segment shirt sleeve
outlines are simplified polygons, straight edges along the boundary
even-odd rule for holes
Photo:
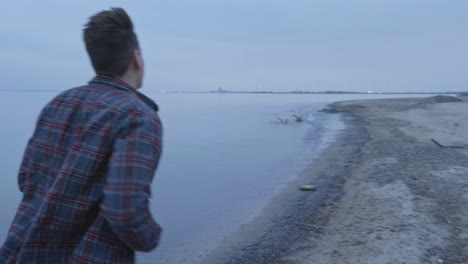
[[[131,112],[126,117],[121,131],[115,140],[109,162],[106,183],[103,190],[104,196],[101,205],[101,211],[113,230],[127,246],[137,251],[148,252],[155,248],[159,241],[161,229],[152,216],[149,209],[149,199],[151,195],[151,190],[150,186],[161,154],[161,144],[162,130],[159,118],[149,118],[135,112]]]
[[[18,184],[20,192],[23,192],[24,190],[24,186],[26,174],[27,166],[30,156],[30,145],[32,140],[31,138],[28,142],[24,152],[24,154],[21,162],[19,171],[18,176]]]

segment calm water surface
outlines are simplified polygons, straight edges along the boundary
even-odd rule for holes
[[[355,99],[405,97],[401,95],[284,95],[260,94],[172,94],[146,93],[159,104],[164,128],[163,155],[153,185],[152,212],[163,228],[163,235],[159,247],[151,253],[138,255],[139,263],[188,263],[205,254],[237,228],[259,214],[270,198],[290,182],[333,139],[333,135],[343,127],[338,115],[317,112],[330,102]],[[4,241],[8,229],[21,198],[17,185],[17,172],[27,140],[32,134],[36,119],[41,109],[57,93],[49,92],[0,92],[0,146],[1,173],[0,196],[2,203],[0,210],[0,244]],[[307,122],[297,123],[291,119],[289,124],[278,124],[276,116],[287,118],[294,114],[302,115]]]

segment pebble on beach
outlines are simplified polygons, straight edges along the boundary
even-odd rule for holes
[[[305,191],[315,191],[316,189],[317,188],[313,185],[302,185],[301,187],[300,185],[300,190]]]

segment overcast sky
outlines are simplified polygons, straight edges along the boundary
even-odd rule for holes
[[[0,70],[2,78],[2,89],[66,89],[85,83],[94,76],[81,37],[83,26],[90,15],[110,7],[124,7],[131,16],[141,43],[147,68],[144,87],[146,91],[165,90],[205,91],[220,88],[231,90],[269,90],[278,91],[301,90],[312,91],[339,90],[391,92],[452,91],[468,90],[468,0],[436,0],[325,0],[321,1],[307,0],[220,0],[84,1],[43,0],[39,1],[3,1],[0,19]]]

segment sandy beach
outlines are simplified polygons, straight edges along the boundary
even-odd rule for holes
[[[291,264],[314,263],[375,263],[468,263],[468,102],[462,97],[442,97],[391,99],[340,102],[329,106],[325,111],[342,115],[348,126],[333,144],[282,193],[274,198],[261,217],[242,227],[241,231],[227,238],[217,250],[200,262],[205,263],[282,263]],[[303,184],[314,184],[318,189],[314,192],[301,192],[298,187]]]

